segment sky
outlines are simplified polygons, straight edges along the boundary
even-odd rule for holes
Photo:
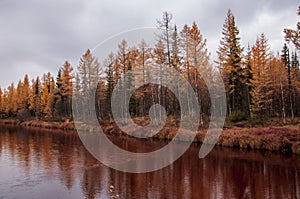
[[[233,0],[186,0],[182,1],[168,0],[92,0],[88,1],[80,0],[28,0],[24,1],[10,0],[0,0],[0,87],[6,87],[12,82],[17,83],[19,79],[23,79],[24,75],[28,74],[31,79],[50,71],[55,76],[65,60],[69,60],[74,68],[76,68],[80,57],[88,48],[92,49],[100,43],[111,36],[127,30],[144,27],[155,27],[157,19],[161,18],[163,10],[172,13],[174,22],[180,30],[184,24],[192,25],[193,20],[197,23],[203,36],[207,39],[207,46],[212,55],[212,59],[215,59],[218,46],[227,10],[231,9],[235,17],[240,33],[242,46],[253,45],[256,39],[262,32],[266,34],[271,48],[275,53],[281,50],[284,43],[283,28],[295,28],[297,23],[300,19],[296,13],[299,4],[298,0],[253,0],[249,1]],[[291,51],[295,48],[291,45]]]

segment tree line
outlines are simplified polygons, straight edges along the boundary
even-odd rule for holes
[[[254,44],[242,48],[239,35],[239,31],[232,11],[228,10],[222,30],[222,35],[217,53],[217,60],[212,61],[206,45],[206,41],[195,21],[190,25],[185,24],[179,31],[173,20],[171,13],[164,12],[162,19],[157,21],[157,25],[161,32],[157,37],[157,42],[153,48],[143,40],[136,46],[129,46],[126,40],[122,40],[118,46],[118,51],[110,53],[105,60],[98,60],[89,49],[83,54],[75,70],[68,61],[63,64],[55,77],[49,72],[30,81],[28,75],[16,85],[12,84],[4,89],[0,89],[0,118],[10,117],[29,118],[34,117],[38,119],[49,120],[57,120],[72,119],[72,98],[84,105],[92,94],[88,92],[94,89],[96,90],[95,104],[97,115],[100,120],[112,119],[111,108],[111,99],[113,90],[123,85],[138,88],[130,98],[129,111],[132,117],[145,117],[149,115],[149,110],[152,105],[158,103],[165,107],[167,115],[177,117],[180,113],[180,105],[174,94],[166,87],[162,86],[164,82],[168,81],[172,78],[166,73],[165,68],[172,68],[181,74],[193,87],[200,109],[201,123],[208,121],[211,113],[211,103],[210,94],[202,75],[214,79],[215,73],[220,73],[225,84],[228,117],[235,121],[253,118],[281,117],[282,119],[300,117],[300,76],[299,61],[297,51],[292,52],[285,43],[282,49],[276,53],[272,52],[265,34],[261,33]],[[300,50],[299,34],[300,21],[296,30],[284,29],[286,41],[293,43],[298,51]],[[150,76],[155,78],[158,84],[144,84]],[[149,71],[146,67],[152,64],[158,66],[153,70]],[[124,76],[130,74],[125,83]],[[300,6],[297,13],[300,15]],[[189,95],[186,102],[189,103]]]

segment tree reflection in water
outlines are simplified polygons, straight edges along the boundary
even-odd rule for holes
[[[299,156],[261,151],[247,151],[225,148],[216,148],[204,159],[198,159],[199,146],[195,144],[179,159],[173,164],[158,171],[142,174],[133,174],[121,172],[108,168],[97,161],[86,151],[76,133],[56,130],[30,129],[1,126],[0,135],[0,198],[53,198],[57,197],[66,198],[108,198],[117,194],[122,198],[243,198],[296,198],[300,196],[300,163]],[[142,152],[154,150],[165,145],[163,141],[142,141],[121,137],[111,138],[113,142],[126,149],[132,151]],[[110,185],[115,186],[110,193]]]

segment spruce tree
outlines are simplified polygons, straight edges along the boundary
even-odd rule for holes
[[[247,97],[243,95],[243,91],[246,87],[245,82],[242,80],[245,79],[243,70],[242,65],[242,57],[243,49],[240,44],[239,31],[235,23],[235,18],[230,10],[228,10],[225,22],[223,26],[223,33],[222,31],[223,36],[220,41],[220,45],[217,52],[218,58],[216,62],[219,66],[224,81],[227,94],[228,113],[229,115],[236,112],[244,111],[242,102]]]

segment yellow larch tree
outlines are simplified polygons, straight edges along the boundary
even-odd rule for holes
[[[21,99],[22,97],[22,107],[27,110],[29,109],[29,100],[31,91],[29,79],[27,74],[26,74],[23,81],[22,95]]]
[[[73,69],[73,68],[69,62],[67,61],[66,60],[61,69],[62,72],[61,77],[59,81],[61,81],[61,87],[59,88],[59,92],[61,95],[62,101],[64,105],[64,111],[66,116],[69,117],[71,116],[71,101],[73,90],[73,81],[74,77],[72,73]]]
[[[291,42],[295,45],[295,46],[300,52],[300,20],[297,24],[297,28],[295,29],[284,29],[285,37],[286,41]],[[298,8],[297,14],[300,16],[300,5]]]
[[[48,102],[50,98],[51,87],[51,81],[53,78],[50,72],[47,72],[49,73],[43,75],[43,89],[41,97],[41,103],[43,115],[46,116],[50,115],[48,107]]]
[[[37,77],[35,81],[33,78],[32,83],[32,87],[29,102],[29,109],[33,112],[37,119],[40,119],[42,111],[41,100],[41,83],[39,77]]]
[[[257,37],[256,43],[252,48],[252,57],[251,61],[252,65],[252,71],[253,79],[251,80],[252,88],[250,93],[251,97],[251,110],[252,116],[257,116],[268,115],[271,102],[272,102],[272,93],[273,93],[271,77],[270,58],[269,46],[266,38],[264,34],[260,34],[262,35],[258,39]]]
[[[4,111],[3,110],[3,92],[1,88],[0,89],[0,112]]]

